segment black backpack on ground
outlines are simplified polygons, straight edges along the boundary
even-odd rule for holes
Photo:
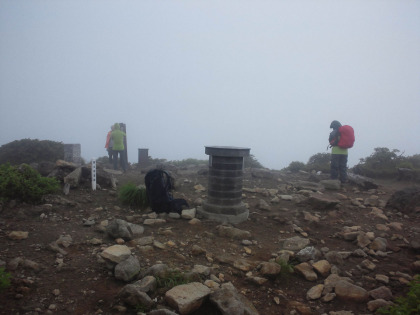
[[[165,213],[173,212],[182,213],[182,207],[184,206],[188,208],[189,206],[185,199],[174,199],[171,192],[173,188],[173,180],[171,176],[165,171],[160,169],[154,169],[146,172],[145,180],[146,190],[149,202],[153,211],[157,213],[167,212]]]

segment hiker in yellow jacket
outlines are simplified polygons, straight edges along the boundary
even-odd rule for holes
[[[113,142],[113,149],[112,147],[113,155],[113,166],[114,170],[118,170],[118,155],[120,156],[121,166],[124,172],[127,170],[125,152],[124,142],[124,138],[126,135],[122,130],[121,132],[120,127],[119,123],[115,123],[114,126],[113,130],[111,133],[111,139]]]
[[[347,169],[348,153],[348,149],[339,147],[338,144],[340,138],[340,134],[339,129],[342,126],[340,122],[336,120],[331,122],[330,127],[334,130],[330,134],[329,138],[330,146],[332,147],[331,156],[331,179],[340,179],[341,183],[347,183]]]

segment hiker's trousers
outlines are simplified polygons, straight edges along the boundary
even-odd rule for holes
[[[347,180],[347,165],[348,155],[342,154],[331,154],[331,179],[338,179],[342,182],[346,182]]]

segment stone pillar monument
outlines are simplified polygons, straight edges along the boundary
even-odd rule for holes
[[[64,144],[64,159],[65,161],[74,163],[78,165],[81,165],[81,145],[79,144]]]
[[[205,152],[209,157],[208,196],[202,207],[198,212],[202,217],[217,221],[236,224],[247,220],[249,212],[242,200],[242,188],[244,161],[244,157],[249,156],[250,148],[214,146],[205,147]]]
[[[144,148],[139,148],[138,151],[138,161],[139,167],[146,167],[149,165],[149,161],[148,150],[150,149]]]

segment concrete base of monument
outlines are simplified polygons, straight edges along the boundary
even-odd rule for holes
[[[204,202],[202,207],[198,207],[197,212],[197,217],[207,219],[223,223],[238,224],[247,220],[249,215],[249,211],[243,203],[238,205],[230,206],[225,206],[215,205]]]

